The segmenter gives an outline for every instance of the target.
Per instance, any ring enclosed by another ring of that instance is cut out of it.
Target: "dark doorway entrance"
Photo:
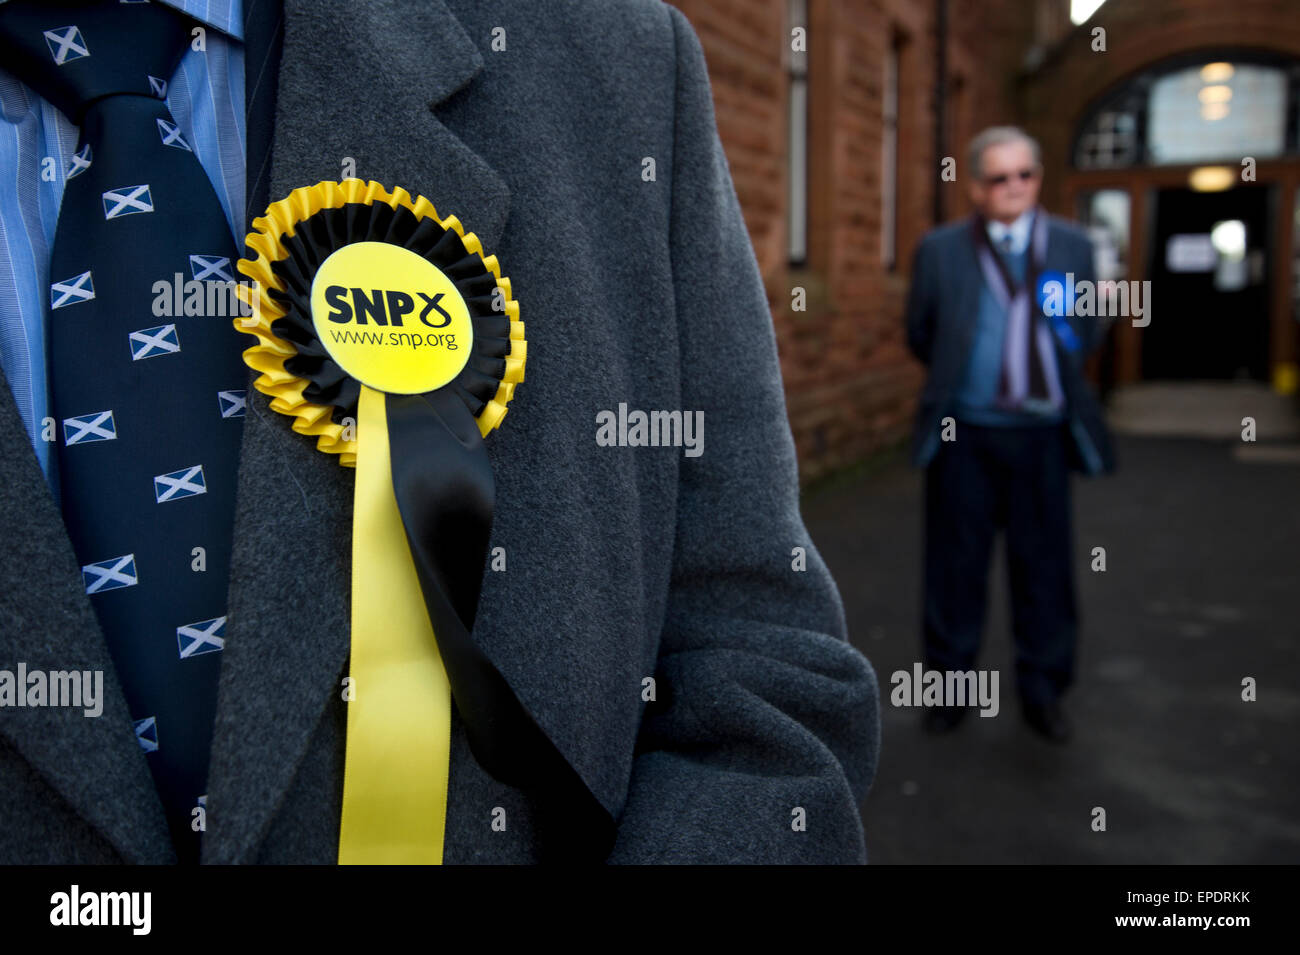
[[[1270,224],[1270,187],[1241,187],[1222,192],[1202,193],[1183,188],[1159,190],[1156,196],[1154,238],[1147,275],[1151,278],[1150,324],[1142,330],[1142,377],[1149,379],[1207,379],[1246,378],[1268,380]]]

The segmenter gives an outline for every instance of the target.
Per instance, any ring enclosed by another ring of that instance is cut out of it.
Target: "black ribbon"
[[[600,861],[608,854],[613,842],[613,820],[518,699],[508,682],[470,636],[487,555],[493,507],[494,481],[488,455],[473,416],[455,395],[440,390],[416,396],[390,396],[386,399],[393,486],[419,580],[457,707],[464,721],[472,752],[486,771],[502,782],[532,791],[548,824],[557,826],[558,836],[542,844],[554,846],[555,856],[546,861]]]
[[[361,386],[339,368],[315,335],[310,303],[311,284],[319,264],[340,246],[359,241],[387,241],[418,253],[445,272],[465,300],[474,326],[474,340],[468,364],[448,386],[423,394],[385,396],[393,490],[456,708],[463,720],[472,753],[484,770],[501,782],[529,791],[538,805],[538,821],[556,832],[541,841],[548,862],[599,862],[607,856],[614,842],[614,820],[522,703],[499,670],[471,637],[487,560],[494,505],[494,480],[490,460],[476,420],[505,375],[510,320],[491,307],[497,281],[478,255],[468,252],[459,235],[431,218],[419,219],[405,207],[393,208],[384,203],[351,203],[313,214],[281,241],[289,255],[270,266],[286,288],[268,292],[287,312],[270,326],[277,336],[290,342],[298,353],[284,362],[286,370],[309,381],[302,394],[307,400],[333,406],[333,422],[356,416]]]

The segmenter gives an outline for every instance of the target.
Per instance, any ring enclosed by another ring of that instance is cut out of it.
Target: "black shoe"
[[[924,714],[923,725],[926,731],[935,734],[942,734],[954,730],[966,716],[968,708],[952,706],[938,706],[927,708]]]
[[[1071,737],[1071,727],[1058,700],[1043,704],[1034,704],[1026,703],[1022,705],[1022,714],[1027,724],[1036,732],[1055,743],[1064,743]]]

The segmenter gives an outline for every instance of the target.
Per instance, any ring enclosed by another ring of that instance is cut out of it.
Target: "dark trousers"
[[[1004,528],[1010,588],[1017,689],[1023,702],[1041,704],[1056,700],[1072,682],[1077,630],[1066,426],[984,427],[958,421],[954,441],[944,442],[927,468],[925,480],[924,647],[927,669],[974,670],[986,613],[988,572],[996,530]]]

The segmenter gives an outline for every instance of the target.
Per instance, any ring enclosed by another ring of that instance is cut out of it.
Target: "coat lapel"
[[[297,770],[332,693],[338,693],[349,646],[352,472],[290,429],[290,419],[271,411],[250,378],[240,471],[227,628],[210,777],[205,862],[250,862]],[[492,251],[498,244],[509,210],[509,189],[491,167],[436,118],[431,108],[470,82],[485,65],[476,45],[441,0],[394,0],[359,14],[346,0],[285,0],[283,12],[284,36],[271,135],[270,201],[300,186],[342,178],[348,161],[355,163],[354,176],[428,197],[442,216],[453,214]]]
[[[97,717],[85,717],[83,707],[6,708],[0,716],[0,735],[78,813],[106,837],[128,862],[157,864],[176,861],[163,813],[143,752],[135,737],[129,713],[105,639],[81,582],[82,576],[60,512],[37,462],[5,376],[0,370],[0,439],[7,450],[0,458],[0,526],[6,529],[3,555],[4,585],[0,590],[0,668],[15,670],[21,662],[29,671],[98,671],[103,673],[103,712]]]

